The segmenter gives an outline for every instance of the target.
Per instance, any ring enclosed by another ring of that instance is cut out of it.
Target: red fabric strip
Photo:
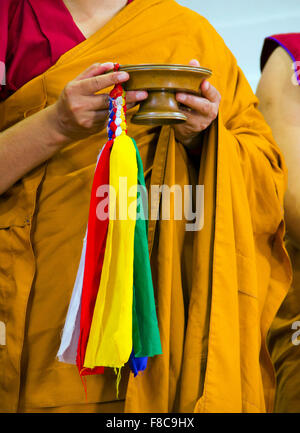
[[[109,167],[110,153],[113,141],[109,141],[104,148],[101,154],[100,159],[95,172],[92,188],[88,224],[86,254],[81,303],[81,312],[80,333],[76,360],[79,371],[81,375],[100,374],[104,372],[104,368],[100,367],[89,369],[83,368],[84,359],[96,300],[99,287],[104,257],[109,218],[102,221],[97,217],[97,208],[103,200],[107,200],[108,194],[104,197],[97,197],[97,191],[99,186],[104,185],[109,185]]]

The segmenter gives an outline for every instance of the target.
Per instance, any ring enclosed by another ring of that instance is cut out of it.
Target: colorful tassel
[[[100,162],[97,167],[94,178],[91,195],[90,209],[87,234],[87,245],[85,263],[85,268],[81,301],[80,337],[79,338],[76,362],[80,373],[86,375],[91,373],[88,369],[84,368],[84,359],[88,340],[97,296],[99,287],[103,264],[105,251],[108,226],[108,219],[100,220],[98,217],[97,208],[106,197],[99,197],[97,192],[99,185],[109,185],[109,165],[111,148],[113,143],[110,140],[104,147],[101,155]],[[100,368],[93,373],[103,373],[104,369]]]
[[[110,108],[108,128],[108,141],[99,154],[92,187],[88,224],[79,267],[57,357],[61,361],[77,365],[80,375],[99,374],[104,373],[104,367],[112,367],[117,373],[117,390],[121,377],[121,369],[127,361],[134,376],[146,369],[149,357],[162,353],[155,304],[147,240],[148,228],[148,206],[142,161],[135,141],[127,135],[125,94],[121,85],[117,85],[110,93]],[[97,212],[99,205],[102,209],[108,204],[109,219],[99,217]],[[108,186],[106,194],[99,193],[99,187]],[[115,71],[120,67],[115,64]]]
[[[119,135],[114,141],[111,153],[110,164],[110,184],[116,193],[116,200],[109,198],[109,212],[110,216],[106,248],[100,286],[97,298],[85,357],[84,366],[90,368],[97,366],[104,366],[120,368],[128,361],[132,348],[132,323],[133,281],[134,242],[135,220],[128,217],[128,209],[132,203],[136,202],[137,174],[136,152],[132,140],[126,135]],[[126,179],[126,184],[121,191],[119,186],[120,178]],[[132,197],[129,197],[129,191],[133,191]]]

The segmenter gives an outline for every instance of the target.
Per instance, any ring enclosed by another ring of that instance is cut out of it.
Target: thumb
[[[113,71],[114,65],[112,62],[108,62],[104,63],[95,63],[93,64],[85,70],[79,75],[75,78],[75,81],[77,81],[93,77],[95,76],[104,74],[104,73],[109,71]]]

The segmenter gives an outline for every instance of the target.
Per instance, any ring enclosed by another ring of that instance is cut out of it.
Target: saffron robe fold
[[[186,221],[174,219],[174,195],[170,220],[149,221],[148,238],[159,327],[163,354],[148,360],[147,370],[139,377],[123,373],[120,385],[120,398],[125,400],[125,412],[263,412],[272,410],[275,384],[274,372],[266,344],[266,337],[272,321],[290,285],[291,268],[284,246],[283,197],[286,185],[286,171],[282,157],[269,128],[256,108],[257,100],[234,58],[218,34],[204,18],[171,0],[135,0],[95,34],[63,55],[48,71],[25,85],[0,106],[0,126],[2,130],[56,101],[65,85],[93,62],[116,61],[120,63],[188,63],[191,58],[199,58],[200,64],[213,70],[211,82],[223,95],[218,118],[199,138],[202,150],[200,167],[196,167],[182,145],[176,141],[172,127],[147,127],[130,124],[131,109],[127,114],[128,134],[136,140],[143,162],[147,186],[156,185],[204,185],[204,227],[198,232],[186,232]],[[68,145],[47,162],[26,175],[0,198],[0,320],[6,323],[6,346],[0,348],[0,409],[9,412],[31,408],[48,408],[84,404],[85,397],[76,367],[62,365],[55,358],[77,271],[86,225],[92,180],[99,146],[106,141],[104,131],[89,138]],[[88,402],[103,402],[115,401],[115,374],[107,369],[102,376],[87,376]],[[150,209],[155,213],[160,207],[159,199],[150,195]],[[186,200],[194,200],[188,194]]]

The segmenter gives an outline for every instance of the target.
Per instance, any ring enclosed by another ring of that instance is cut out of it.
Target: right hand
[[[68,83],[62,92],[58,100],[55,104],[56,120],[56,126],[60,134],[70,140],[78,140],[101,131],[107,126],[109,111],[109,97],[108,93],[96,94],[95,93],[119,83],[123,83],[129,79],[129,74],[125,72],[112,72],[104,75],[104,73],[113,69],[113,63],[109,63],[100,64],[94,64],[73,80]],[[148,95],[146,91],[127,91],[126,96],[127,109],[130,109],[140,101],[146,99]]]

